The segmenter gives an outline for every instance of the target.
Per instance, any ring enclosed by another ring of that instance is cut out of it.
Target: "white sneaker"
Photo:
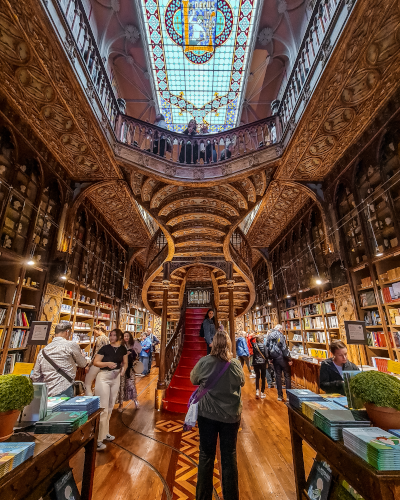
[[[104,440],[108,441],[112,441],[115,440],[115,436],[113,436],[109,434],[107,434]]]
[[[261,393],[261,399],[267,398],[265,397],[267,396],[263,393]]]
[[[98,441],[97,444],[97,451],[102,451],[106,449],[106,444],[102,443],[104,442]]]
[[[256,374],[255,373],[251,373],[249,378],[256,378]]]
[[[283,398],[282,397],[278,397],[277,400],[279,401],[283,401]]]
[[[260,398],[259,397],[259,390],[256,390],[256,399]]]
[[[140,408],[140,404],[138,400],[135,400],[134,402],[136,409]]]

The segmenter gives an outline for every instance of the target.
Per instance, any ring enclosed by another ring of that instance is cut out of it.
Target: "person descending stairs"
[[[201,326],[208,309],[209,308],[187,308],[185,318],[185,337],[181,357],[165,396],[163,408],[171,412],[186,413],[189,399],[191,395],[196,388],[190,381],[190,373],[200,358],[207,355],[207,350],[205,340],[199,336]]]

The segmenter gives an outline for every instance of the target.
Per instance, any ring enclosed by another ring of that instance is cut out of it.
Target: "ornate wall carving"
[[[346,336],[344,324],[344,321],[356,320],[355,306],[352,294],[351,295],[350,286],[347,284],[333,289],[334,297],[336,305],[340,331],[340,340],[346,343]],[[357,364],[360,364],[360,360],[357,348],[354,346],[350,345],[348,346],[349,360]]]

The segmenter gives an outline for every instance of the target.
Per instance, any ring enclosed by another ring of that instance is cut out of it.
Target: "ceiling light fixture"
[[[322,284],[322,280],[320,279],[316,279],[316,283],[317,285],[321,285]]]
[[[60,279],[65,280],[67,280],[67,276],[64,274],[65,275],[61,275],[60,278]]]
[[[31,266],[35,265],[35,261],[31,259],[27,262],[27,265]]]

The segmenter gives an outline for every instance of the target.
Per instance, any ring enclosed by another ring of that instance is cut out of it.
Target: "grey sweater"
[[[198,412],[199,415],[213,420],[230,423],[234,423],[240,420],[242,411],[241,388],[245,382],[244,372],[238,359],[233,358],[230,363],[230,367],[225,372],[214,387],[199,401]],[[209,355],[200,359],[191,372],[190,377],[192,384],[204,386],[211,374],[221,370],[225,362],[213,356]]]

